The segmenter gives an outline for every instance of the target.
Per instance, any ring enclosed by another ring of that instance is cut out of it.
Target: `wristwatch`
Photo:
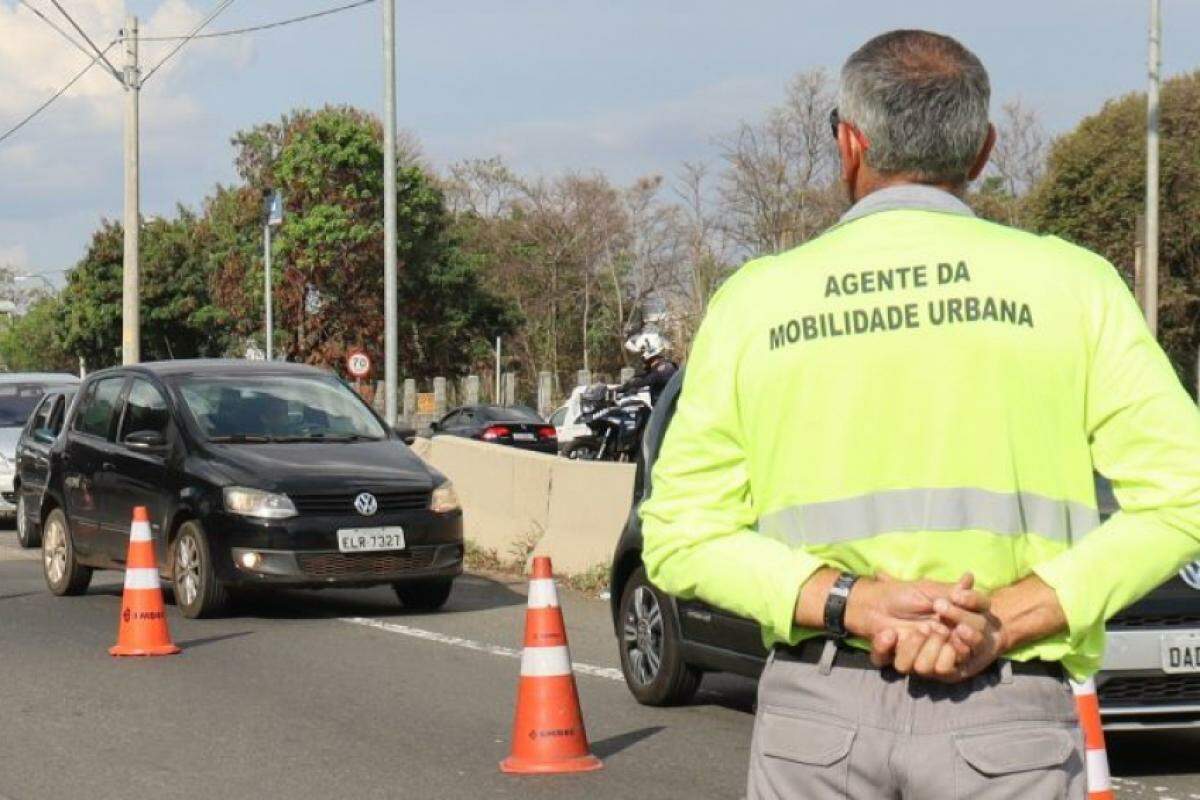
[[[824,609],[824,623],[825,631],[835,638],[842,639],[848,637],[848,632],[845,626],[845,617],[849,593],[859,577],[849,572],[841,572],[829,592]]]

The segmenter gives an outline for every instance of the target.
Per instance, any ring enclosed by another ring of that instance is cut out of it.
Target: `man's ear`
[[[997,133],[995,127],[989,123],[988,130],[985,140],[968,175],[968,181],[973,181],[983,172],[997,140]]]
[[[851,188],[855,186],[858,174],[864,163],[865,157],[865,137],[854,127],[842,121],[838,128],[837,145],[841,162],[841,176],[844,183]]]

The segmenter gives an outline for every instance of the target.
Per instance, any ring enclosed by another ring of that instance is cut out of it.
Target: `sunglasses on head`
[[[840,122],[839,112],[837,107],[834,107],[829,114],[829,119],[832,135],[835,140],[837,139]]]

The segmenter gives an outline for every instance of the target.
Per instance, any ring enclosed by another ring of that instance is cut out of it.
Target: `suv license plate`
[[[404,530],[398,526],[388,527],[341,529],[337,533],[339,551],[344,553],[400,550],[405,547]]]
[[[1190,633],[1186,634],[1164,634],[1161,641],[1162,663],[1163,671],[1167,673],[1200,673],[1200,634]]]
[[[535,441],[537,437],[533,434],[529,433],[515,433],[513,436],[514,440],[521,441]]]

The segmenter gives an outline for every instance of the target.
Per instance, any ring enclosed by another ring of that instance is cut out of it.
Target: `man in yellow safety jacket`
[[[654,471],[652,497],[643,505],[644,559],[651,581],[672,594],[698,598],[758,621],[772,653],[760,684],[747,795],[755,798],[1083,798],[1083,747],[1067,677],[1085,678],[1100,668],[1105,620],[1155,587],[1200,552],[1200,419],[1116,270],[1099,256],[1053,237],[1038,236],[978,219],[961,200],[966,184],[981,173],[996,137],[988,121],[989,81],[981,62],[954,39],[922,31],[894,31],[869,41],[846,61],[832,125],[853,207],[831,230],[795,250],[751,261],[713,299],[692,351],[679,404]],[[1110,478],[1123,510],[1099,525],[1092,469]]]

